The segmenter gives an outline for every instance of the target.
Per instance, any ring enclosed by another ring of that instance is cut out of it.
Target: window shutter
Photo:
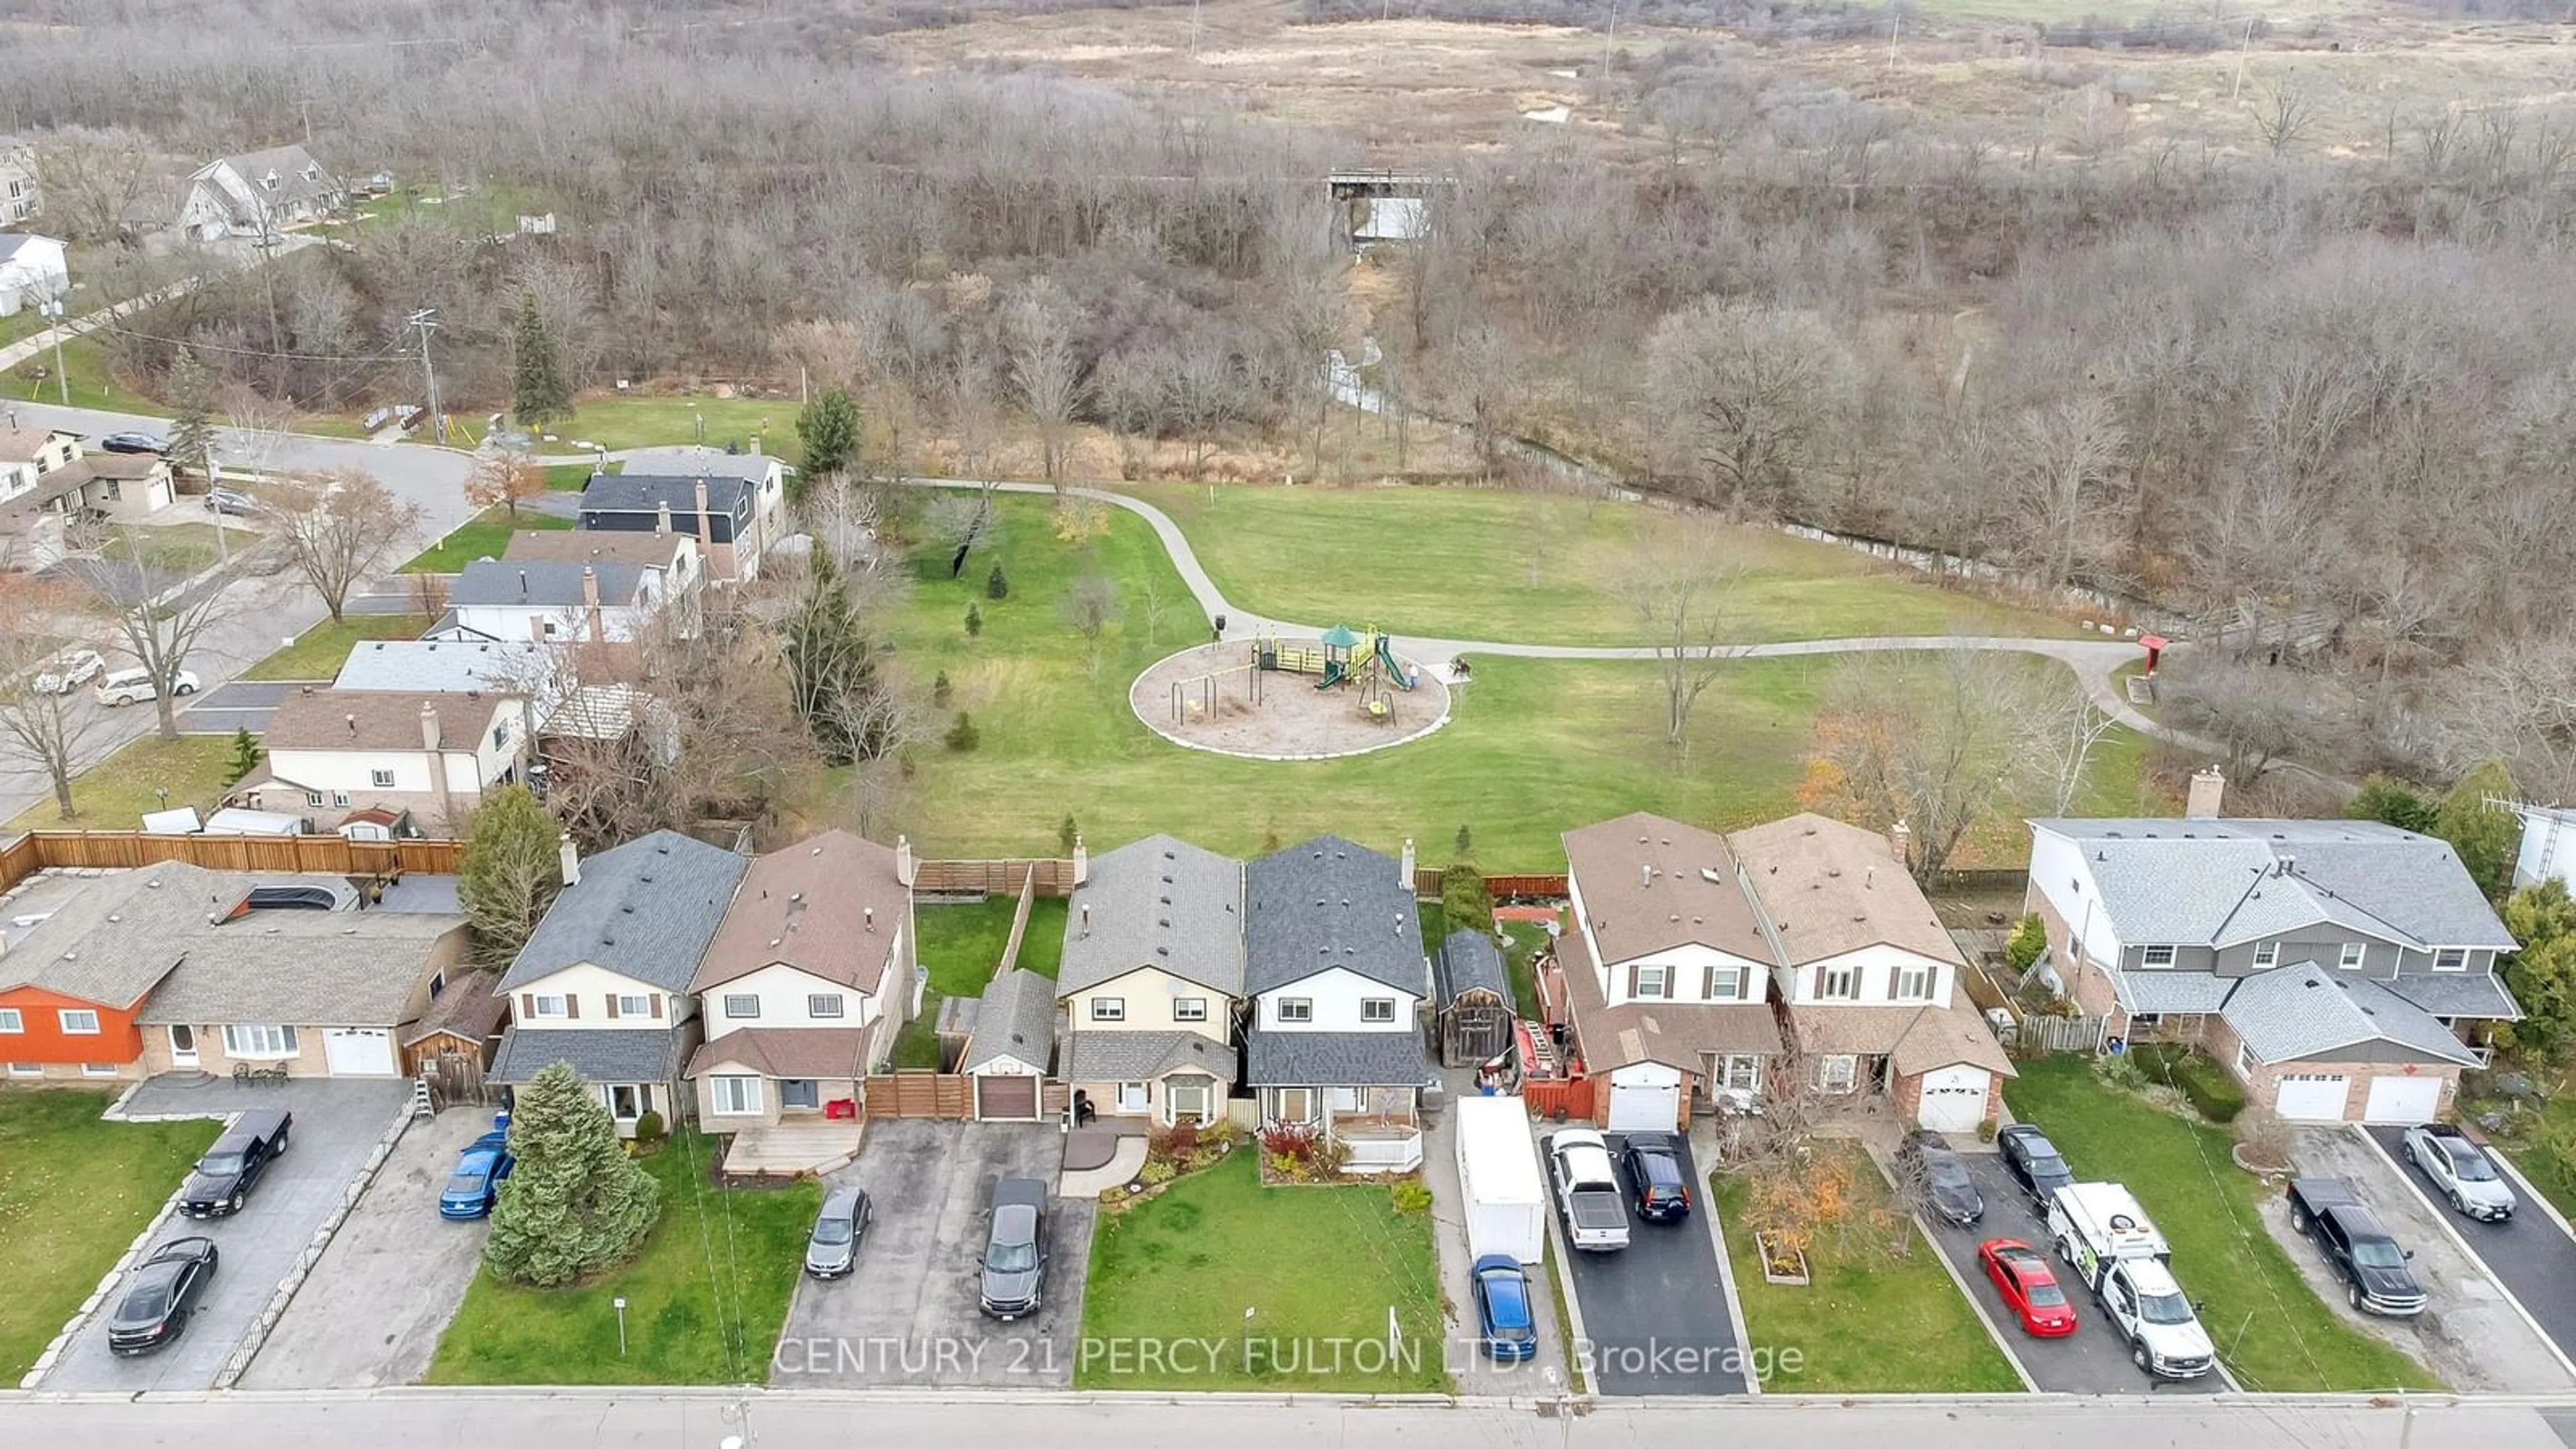
[[[1712,964],[1704,967],[1703,989],[1700,996],[1705,1000],[1716,1000],[1717,967]]]
[[[1628,970],[1627,995],[1632,1000],[1639,996],[1641,968],[1638,963],[1631,962]]]
[[[524,1017],[530,1020],[534,1020],[536,1016],[536,994],[532,992],[522,992],[522,1012]]]
[[[654,993],[648,996],[649,1013],[652,1018],[657,1019],[663,1017],[662,996],[658,993]]]
[[[1890,971],[1887,996],[1892,1001],[1901,999],[1901,985],[1904,967],[1900,966],[1891,966]]]
[[[606,1013],[608,1018],[617,1020],[620,1016],[620,1003],[618,995],[613,991],[606,997]]]
[[[564,996],[565,1014],[566,1019],[578,1019],[578,999],[576,994],[567,992]]]

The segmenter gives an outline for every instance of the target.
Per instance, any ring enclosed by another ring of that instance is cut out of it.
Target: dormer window
[[[276,171],[270,170],[261,177],[260,184],[263,190],[273,191],[280,185],[280,177]]]
[[[304,169],[302,174],[304,179],[309,182],[316,182],[320,180],[321,174],[318,164],[308,164]]]

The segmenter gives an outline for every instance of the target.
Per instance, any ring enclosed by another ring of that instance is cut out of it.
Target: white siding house
[[[228,804],[301,815],[317,830],[332,829],[356,810],[408,812],[433,834],[457,832],[488,791],[523,779],[530,751],[527,701],[521,696],[317,689],[289,692],[274,711],[264,737],[266,759],[227,796]]]
[[[42,300],[66,296],[70,290],[65,243],[56,239],[23,233],[0,233],[0,316],[12,316]]]

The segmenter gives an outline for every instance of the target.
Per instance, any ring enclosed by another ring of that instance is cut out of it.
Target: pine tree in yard
[[[556,821],[524,786],[508,786],[490,793],[468,822],[460,867],[458,898],[473,927],[478,957],[486,962],[501,963],[513,958],[562,887],[560,830]]]
[[[1009,593],[1009,584],[1002,566],[997,561],[988,574],[986,582],[986,593],[988,598],[997,601],[1006,600]]]
[[[1064,817],[1059,829],[1059,843],[1064,854],[1069,857],[1082,836],[1076,818],[1070,813]]]
[[[514,415],[523,426],[540,427],[550,420],[570,417],[574,411],[570,386],[562,371],[556,345],[540,313],[533,293],[523,293],[513,326],[513,377]]]
[[[812,553],[809,576],[783,628],[783,651],[789,667],[792,697],[826,764],[837,766],[877,758],[888,748],[891,727],[885,686],[878,676],[874,646],[827,550]]]
[[[165,440],[165,456],[174,470],[193,472],[211,481],[211,454],[214,437],[208,379],[203,368],[188,349],[182,348],[176,355],[169,373],[170,400],[175,414]]]
[[[953,697],[953,687],[946,673],[943,669],[935,677],[932,688],[932,703],[935,707],[945,709],[949,706]]]
[[[790,476],[791,502],[800,501],[802,480],[844,474],[857,460],[862,422],[855,402],[847,391],[832,388],[819,395],[801,410],[795,426],[805,452],[801,471]]]
[[[249,775],[265,757],[256,739],[244,726],[236,729],[231,745],[231,754],[227,764],[227,783],[237,783]]]
[[[983,624],[979,606],[971,602],[964,616],[963,623],[966,634],[971,638],[980,636]]]
[[[568,1063],[558,1062],[541,1070],[518,1094],[507,1137],[516,1166],[503,1182],[483,1257],[486,1267],[502,1281],[537,1287],[558,1287],[590,1277],[634,1257],[660,1213],[659,1184],[627,1155],[605,1105]]]

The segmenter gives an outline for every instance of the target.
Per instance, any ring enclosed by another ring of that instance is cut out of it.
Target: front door
[[[779,1084],[781,1108],[792,1110],[815,1110],[819,1105],[819,1083],[813,1079],[782,1079]]]
[[[199,1066],[199,1058],[193,1025],[172,1024],[168,1029],[173,1065],[174,1069],[183,1070],[194,1069]]]

